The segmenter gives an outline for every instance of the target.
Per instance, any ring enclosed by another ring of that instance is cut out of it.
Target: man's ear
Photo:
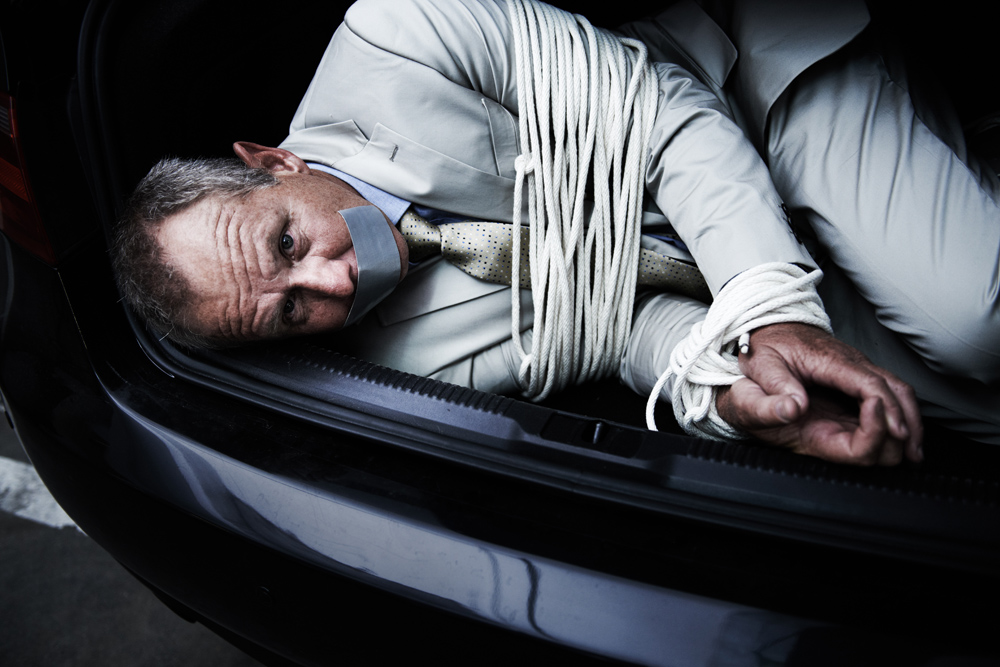
[[[303,160],[289,151],[281,148],[268,147],[253,143],[240,141],[233,144],[233,149],[237,156],[242,159],[247,166],[253,168],[263,168],[273,173],[278,172],[287,172],[310,173],[309,168]]]

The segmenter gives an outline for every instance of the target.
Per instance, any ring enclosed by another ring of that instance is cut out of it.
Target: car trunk
[[[579,505],[574,517],[600,507],[599,516],[568,529],[634,556],[638,564],[628,569],[581,549],[574,562],[692,591],[714,577],[737,588],[744,602],[800,613],[875,623],[888,612],[897,614],[894,629],[903,633],[937,626],[926,620],[913,627],[912,610],[939,608],[957,592],[986,598],[997,590],[1000,496],[998,449],[971,443],[930,425],[926,463],[887,469],[854,469],[747,443],[714,443],[681,435],[674,425],[657,434],[643,428],[643,400],[610,381],[576,388],[540,404],[458,387],[389,369],[338,353],[336,334],[225,351],[185,352],[152,337],[112,297],[97,305],[89,282],[72,278],[92,270],[79,261],[64,267],[67,294],[101,381],[121,393],[137,386],[135,365],[143,365],[143,382],[188,384],[220,404],[260,418],[262,426],[296,423],[296,436],[276,437],[254,465],[281,467],[301,453],[341,448],[346,440],[368,443],[378,455],[498,481],[498,488],[524,488],[526,496]],[[243,2],[192,0],[134,3],[98,0],[89,7],[79,53],[79,130],[76,137],[106,232],[130,189],[160,156],[227,156],[235,139],[277,146],[342,12],[341,2],[296,0],[257,14]],[[499,513],[529,517],[544,529],[565,528],[556,507],[520,507],[515,499]],[[668,529],[689,537],[680,551],[660,541],[651,546],[614,523],[632,530]],[[656,560],[703,572],[689,580],[655,573]],[[851,609],[851,600],[878,587],[880,602],[864,610]],[[964,613],[954,626],[974,637],[984,622]],[[177,420],[181,417],[150,402],[146,414]],[[725,532],[716,544],[699,532],[705,526]],[[136,466],[122,462],[119,472],[140,482]],[[916,577],[923,582],[919,595],[909,586]],[[539,550],[559,551],[539,537]],[[117,326],[128,335],[107,336]],[[661,406],[659,422],[671,419]],[[100,296],[111,294],[105,280]]]

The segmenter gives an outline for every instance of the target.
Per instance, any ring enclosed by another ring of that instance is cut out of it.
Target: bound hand
[[[904,456],[913,462],[922,460],[922,425],[913,389],[887,371],[874,365],[861,353],[817,328],[803,324],[787,323],[763,327],[752,333],[749,354],[739,354],[740,370],[747,376],[717,394],[717,406],[720,416],[732,425],[768,443],[788,447],[797,452],[833,461],[866,465],[896,465]]]

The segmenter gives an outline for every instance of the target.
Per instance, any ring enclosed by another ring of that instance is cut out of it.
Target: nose
[[[351,296],[355,290],[355,282],[352,276],[352,269],[350,263],[343,259],[327,259],[319,257],[311,257],[301,262],[296,266],[293,277],[293,281],[297,287],[315,292],[326,296],[342,298]]]

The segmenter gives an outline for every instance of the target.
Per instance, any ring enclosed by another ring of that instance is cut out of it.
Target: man
[[[343,181],[319,167],[330,165],[359,180],[354,187],[374,186],[411,202],[482,220],[511,220],[510,174],[517,151],[513,117],[517,109],[505,5],[441,0],[437,3],[361,3],[351,10],[331,45],[280,149],[239,143],[235,150],[248,165],[277,173],[279,184],[226,201],[208,197],[166,217],[155,236],[169,263],[193,285],[196,305],[183,311],[195,334],[218,338],[263,338],[337,325],[345,319],[346,305],[329,302],[350,295],[358,268],[347,247],[314,231],[315,227],[344,227],[337,214],[348,204],[363,204]],[[786,223],[765,169],[734,123],[724,88],[735,53],[725,36],[693,6],[682,5],[653,24],[637,24],[626,30],[644,38],[656,58],[661,97],[646,187],[696,258],[714,292],[746,268],[771,260],[813,266]],[[752,336],[751,352],[739,360],[747,378],[719,393],[719,411],[727,421],[760,437],[832,459],[888,464],[920,457],[920,421],[910,388],[823,332],[802,325],[782,324],[759,328]],[[471,283],[440,261],[419,265],[386,303],[363,321],[354,342],[362,355],[391,366],[497,390],[510,373],[507,320],[484,316],[510,307],[502,288]],[[815,63],[826,64],[866,26],[867,13],[854,7],[829,11],[823,40],[795,28],[795,20],[782,22],[755,58],[755,12],[726,19],[734,37],[750,35],[735,81],[750,125],[778,173],[797,174],[782,157],[786,132],[775,123],[795,124],[794,99],[772,108],[779,97],[816,94],[801,73]],[[621,376],[635,388],[648,388],[635,369],[657,366],[703,308],[676,296],[643,297]],[[835,388],[860,401],[859,419],[806,392],[804,385]],[[339,267],[321,279],[300,270],[315,256]],[[345,203],[302,208],[292,191]],[[945,410],[962,409],[963,386],[941,401]],[[813,185],[791,186],[785,197],[808,196]],[[877,336],[897,338],[876,316]],[[866,285],[864,270],[850,268],[855,284]],[[405,273],[405,247],[398,243],[401,275]],[[915,375],[934,372],[921,359]],[[786,37],[807,34],[805,47]],[[700,80],[668,61],[683,62]],[[878,294],[864,294],[868,302],[880,306]],[[505,331],[499,339],[493,329],[497,320]],[[925,387],[934,396],[935,376]]]

